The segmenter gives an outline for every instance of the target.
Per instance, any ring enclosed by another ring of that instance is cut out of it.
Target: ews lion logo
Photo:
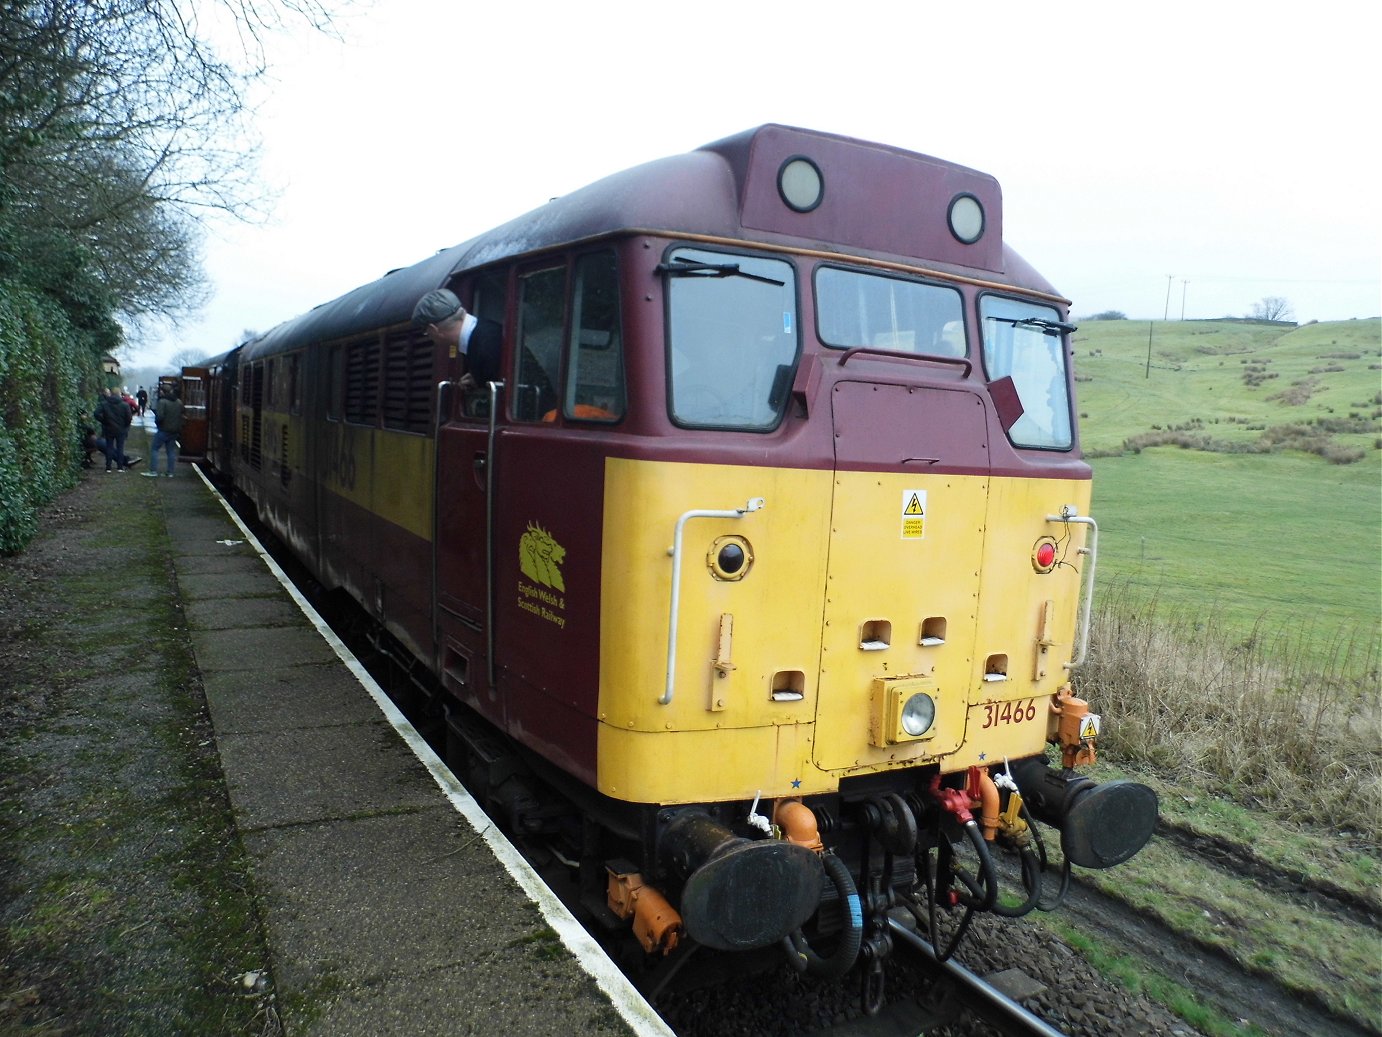
[[[522,573],[535,582],[559,591],[566,590],[560,567],[565,557],[566,550],[554,540],[550,533],[530,521],[520,540],[520,566]]]

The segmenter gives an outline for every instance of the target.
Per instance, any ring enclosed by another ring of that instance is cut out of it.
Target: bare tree
[[[1277,321],[1284,321],[1292,318],[1292,309],[1289,301],[1284,298],[1275,296],[1268,296],[1253,305],[1248,317],[1253,319]]]
[[[173,354],[168,363],[171,368],[175,370],[190,366],[198,366],[210,356],[205,349],[187,348]]]
[[[94,306],[103,302],[127,322],[150,314],[177,317],[200,305],[204,286],[200,260],[201,219],[213,211],[251,220],[265,212],[269,199],[255,181],[255,138],[246,107],[247,92],[267,71],[265,39],[292,21],[330,32],[329,0],[112,0],[97,4],[84,0],[0,1],[0,276],[22,276],[62,298],[66,285],[85,278]],[[232,54],[224,58],[206,41],[212,36],[233,41]]]

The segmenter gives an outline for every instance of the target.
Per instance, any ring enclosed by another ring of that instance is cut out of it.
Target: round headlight
[[[823,180],[819,167],[810,159],[798,156],[788,159],[780,168],[778,176],[779,192],[785,203],[796,212],[808,212],[820,205],[823,197]]]
[[[982,205],[973,194],[964,193],[956,196],[951,201],[948,214],[949,227],[953,235],[962,243],[971,244],[977,241],[984,232],[985,217]]]
[[[903,707],[901,718],[901,725],[906,734],[915,737],[924,734],[933,724],[935,717],[935,704],[933,699],[925,693],[916,693],[908,698]]]

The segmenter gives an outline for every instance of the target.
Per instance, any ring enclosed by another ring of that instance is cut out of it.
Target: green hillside
[[[1095,470],[1094,513],[1101,525],[1100,584],[1156,597],[1170,606],[1211,611],[1244,634],[1261,621],[1269,634],[1310,628],[1317,643],[1339,636],[1377,643],[1382,620],[1382,320],[1370,319],[1299,327],[1228,321],[1161,322],[1089,321],[1081,325],[1075,344],[1082,442]]]

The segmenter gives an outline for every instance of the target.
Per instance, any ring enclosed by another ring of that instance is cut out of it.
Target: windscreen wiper
[[[738,263],[712,263],[675,257],[672,263],[660,263],[655,268],[656,272],[668,274],[672,276],[741,277],[780,287],[786,282],[764,276],[742,271]]]
[[[1073,333],[1077,330],[1077,326],[1066,322],[1052,321],[1034,317],[1016,318],[1008,318],[989,315],[986,319],[1004,322],[1017,327],[1032,327],[1040,329],[1043,333],[1054,337],[1062,333]]]

